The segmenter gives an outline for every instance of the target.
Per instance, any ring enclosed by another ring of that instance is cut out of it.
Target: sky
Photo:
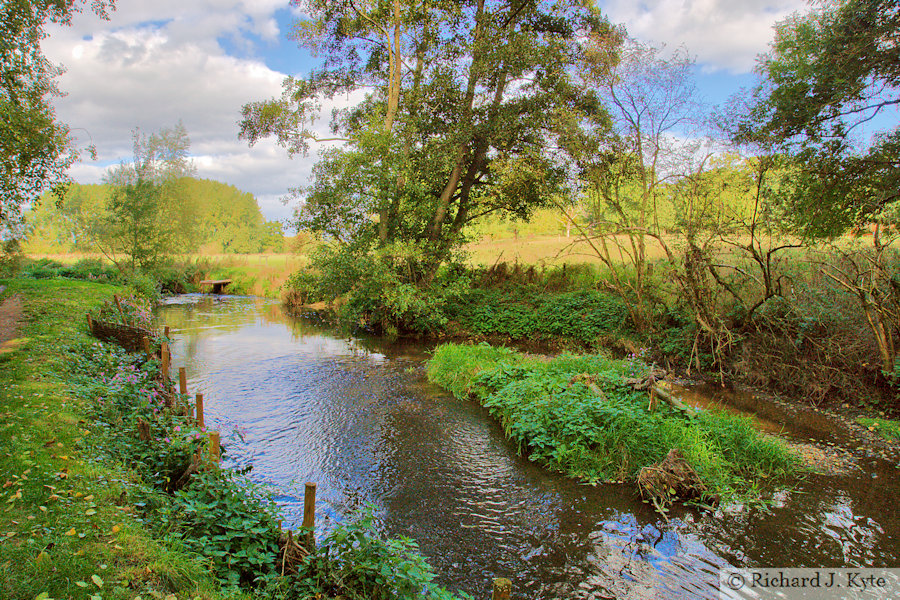
[[[316,66],[316,60],[285,37],[300,13],[285,0],[116,0],[117,8],[106,22],[89,12],[77,16],[70,27],[50,26],[43,48],[49,59],[67,69],[57,82],[65,95],[54,100],[58,118],[71,127],[81,149],[93,144],[99,153],[96,161],[86,160],[73,166],[69,172],[78,183],[99,183],[109,166],[131,159],[133,129],[151,133],[183,121],[191,139],[191,153],[199,177],[223,181],[255,195],[266,219],[284,221],[294,209],[280,202],[290,188],[306,186],[317,157],[315,147],[308,156],[292,158],[272,140],[264,140],[251,147],[238,138],[240,110],[245,103],[279,96],[285,75],[305,75]],[[609,20],[624,24],[630,35],[643,41],[674,48],[683,47],[696,59],[697,86],[702,99],[716,105],[755,81],[752,71],[758,55],[766,51],[773,37],[772,25],[795,12],[809,9],[805,0],[597,0]],[[342,97],[335,102],[346,105],[350,100]],[[327,115],[318,125],[327,129]]]

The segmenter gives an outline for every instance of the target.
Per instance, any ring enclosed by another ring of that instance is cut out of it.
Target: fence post
[[[161,363],[161,371],[163,376],[165,380],[168,380],[169,378],[170,356],[167,342],[163,341],[161,345],[160,353]]]
[[[305,483],[304,508],[302,526],[305,530],[304,532],[307,549],[312,551],[315,543],[314,531],[315,523],[315,501],[317,484],[312,482]]]
[[[86,315],[87,320],[88,328],[91,335],[93,335],[93,326],[92,319],[90,313]]]
[[[202,394],[198,393],[196,396],[196,416],[197,424],[200,428],[204,427],[204,400]]]
[[[186,367],[179,367],[179,390],[181,394],[187,394]]]
[[[220,433],[217,431],[211,431],[209,434],[209,455],[211,462],[217,466],[220,460],[221,453],[220,452]]]
[[[142,336],[141,340],[142,342],[143,349],[145,353],[148,360],[151,358],[151,352],[150,341],[147,336]]]
[[[118,295],[113,295],[114,300],[121,317],[123,325],[128,325],[126,317],[121,305],[120,299],[119,299]]]
[[[495,578],[493,581],[493,585],[492,600],[510,600],[511,596],[512,582],[506,578]]]

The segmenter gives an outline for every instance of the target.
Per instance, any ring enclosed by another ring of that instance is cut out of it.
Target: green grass
[[[789,473],[796,468],[800,461],[779,442],[760,435],[749,418],[712,410],[700,412],[696,417],[688,417],[664,404],[648,412],[648,394],[634,390],[625,380],[642,374],[647,367],[637,360],[617,360],[598,355],[562,355],[555,358],[531,357],[501,348],[449,344],[438,347],[428,365],[428,378],[460,398],[474,397],[500,421],[508,438],[517,443],[520,451],[536,462],[588,482],[635,480],[641,468],[663,459],[671,448],[678,448],[714,494],[727,498],[747,497],[757,479]]]
[[[893,440],[900,440],[900,421],[881,418],[867,418],[861,417],[856,419],[856,422],[881,436],[886,439]]]
[[[96,460],[84,450],[91,433],[84,419],[86,404],[71,395],[66,379],[67,365],[62,346],[89,341],[83,316],[121,288],[106,285],[62,280],[32,281],[22,279],[3,281],[7,288],[2,297],[20,293],[24,298],[24,321],[18,342],[6,345],[0,357],[0,598],[31,600],[43,592],[50,598],[79,599],[99,595],[104,599],[133,598],[138,593],[176,594],[180,597],[220,598],[217,584],[191,555],[153,539],[125,497],[133,477],[120,465]]]

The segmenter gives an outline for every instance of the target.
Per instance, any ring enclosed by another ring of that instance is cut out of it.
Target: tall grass
[[[780,443],[759,433],[749,418],[713,410],[704,411],[691,418],[665,404],[648,411],[648,393],[634,390],[627,380],[646,372],[646,365],[636,360],[617,360],[598,355],[565,355],[552,359],[523,356],[509,349],[449,344],[438,347],[428,365],[428,378],[460,398],[474,397],[500,421],[508,438],[517,443],[520,451],[534,461],[588,482],[635,480],[642,467],[661,461],[671,448],[678,448],[714,494],[732,498],[751,488],[753,479],[792,472],[799,460]]]

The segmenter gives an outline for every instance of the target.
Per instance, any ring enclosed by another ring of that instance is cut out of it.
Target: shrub
[[[368,507],[352,520],[333,529],[320,544],[315,553],[306,558],[291,588],[290,597],[300,599],[326,597],[353,600],[409,600],[420,599],[437,600],[472,599],[466,592],[456,596],[432,583],[435,574],[419,553],[415,542],[407,538],[384,540],[377,534],[373,507]]]

